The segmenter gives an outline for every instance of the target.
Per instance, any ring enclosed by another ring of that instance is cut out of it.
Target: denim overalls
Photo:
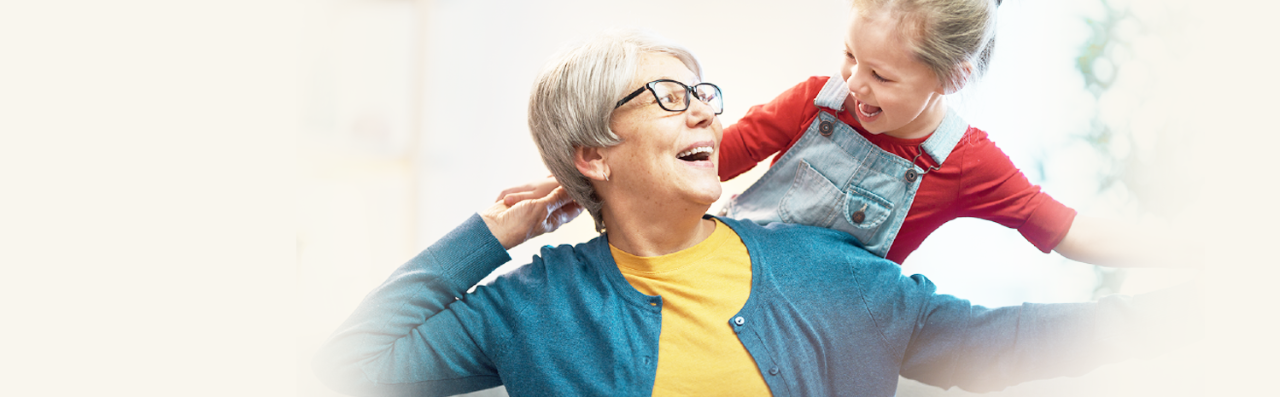
[[[818,116],[801,137],[757,182],[729,203],[726,213],[731,218],[748,219],[761,224],[779,221],[835,229],[849,233],[861,241],[867,250],[881,257],[886,255],[899,230],[912,203],[922,178],[926,171],[909,160],[883,150],[863,137],[850,126],[838,120],[828,109],[842,109],[848,91],[840,75],[831,78],[815,98],[814,104],[820,108]],[[967,130],[967,123],[949,108],[939,128],[920,146],[940,166]]]

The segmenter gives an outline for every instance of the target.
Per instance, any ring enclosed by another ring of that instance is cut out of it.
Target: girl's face
[[[868,132],[906,139],[923,137],[933,132],[945,115],[944,86],[928,66],[918,59],[909,49],[907,39],[899,28],[898,18],[885,12],[874,12],[864,16],[853,10],[846,39],[845,60],[841,70],[850,92],[844,103],[844,110],[854,115]]]

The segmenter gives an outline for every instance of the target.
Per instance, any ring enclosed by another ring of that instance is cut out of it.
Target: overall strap
[[[968,128],[967,122],[948,106],[947,113],[939,126],[921,146],[924,151],[939,165],[943,163],[964,135]],[[822,88],[814,100],[815,106],[835,110],[836,112],[843,111],[843,106],[849,92],[842,77],[838,74],[832,76]]]
[[[921,144],[922,149],[933,158],[937,164],[941,165],[963,137],[968,128],[967,122],[962,118],[952,109],[948,107],[946,115],[939,126],[926,141]]]
[[[832,109],[838,111],[842,110],[845,100],[849,94],[849,92],[841,75],[837,74],[831,76],[815,98],[814,103],[817,107]]]

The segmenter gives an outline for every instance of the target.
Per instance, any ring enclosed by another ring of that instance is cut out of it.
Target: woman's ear
[[[581,174],[589,179],[604,181],[608,181],[609,171],[608,167],[605,163],[605,148],[593,147],[584,147],[580,146],[574,148],[574,165]]]
[[[973,70],[972,62],[966,61],[957,66],[953,74],[953,78],[948,81],[943,81],[938,92],[944,95],[954,94],[964,88],[972,76]]]

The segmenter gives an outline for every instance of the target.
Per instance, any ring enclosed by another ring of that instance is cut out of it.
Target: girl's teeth
[[[883,110],[878,107],[873,106],[860,102],[858,105],[858,110],[863,116],[870,117],[877,115]]]

